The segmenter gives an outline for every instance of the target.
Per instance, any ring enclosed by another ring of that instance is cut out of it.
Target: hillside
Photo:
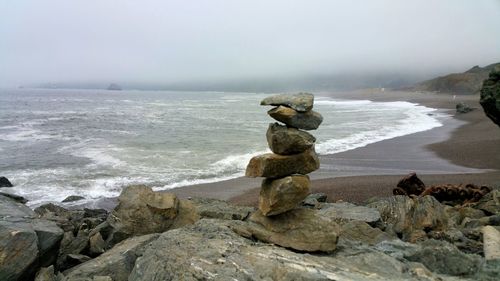
[[[500,66],[500,62],[483,67],[475,66],[463,73],[455,73],[439,77],[421,82],[410,88],[408,90],[421,91],[441,92],[459,94],[474,94],[478,93],[483,81],[488,78],[488,75],[491,70],[497,66]]]

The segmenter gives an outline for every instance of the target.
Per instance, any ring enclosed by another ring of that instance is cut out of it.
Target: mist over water
[[[268,124],[274,121],[265,112],[271,108],[258,105],[265,94],[208,92],[170,92],[66,90],[2,90],[0,97],[0,171],[14,183],[15,187],[8,190],[29,198],[31,206],[50,201],[59,202],[69,195],[82,195],[88,200],[119,195],[122,187],[131,184],[147,184],[159,189],[166,189],[190,184],[212,182],[242,176],[247,163],[251,156],[268,151],[265,136]],[[334,100],[316,96],[315,107],[325,118],[319,130],[312,132],[317,138],[316,150],[321,154],[330,154],[363,146],[381,140],[430,129],[442,125],[434,116],[428,116],[435,110],[405,102],[394,102],[384,103],[365,101]]]

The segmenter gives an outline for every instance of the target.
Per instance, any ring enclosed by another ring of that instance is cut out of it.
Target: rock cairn
[[[323,119],[321,115],[313,110],[314,95],[306,93],[301,93],[294,95],[277,95],[266,98],[261,101],[261,105],[270,105],[275,107],[267,112],[271,117],[285,124],[271,123],[268,128],[266,135],[268,144],[272,152],[256,156],[251,159],[246,170],[246,177],[265,177],[262,183],[259,201],[259,210],[265,216],[274,216],[292,210],[309,195],[310,181],[308,174],[318,169],[320,165],[314,146],[316,140],[314,136],[303,130],[314,130],[318,128]]]

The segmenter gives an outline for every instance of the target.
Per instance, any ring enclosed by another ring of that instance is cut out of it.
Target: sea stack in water
[[[273,153],[269,153],[253,157],[248,164],[246,171],[246,177],[265,177],[261,189],[259,201],[259,210],[263,216],[273,216],[284,213],[293,209],[309,194],[310,182],[307,174],[319,169],[320,162],[314,149],[315,137],[302,130],[314,130],[319,126],[323,119],[319,113],[313,111],[314,95],[305,93],[300,93],[295,95],[279,95],[268,97],[262,101],[260,105],[271,105],[275,107],[268,112],[270,116],[285,124],[274,123],[270,124],[266,135],[269,146]]]

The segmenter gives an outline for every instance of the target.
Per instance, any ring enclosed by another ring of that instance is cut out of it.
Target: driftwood
[[[410,173],[410,174],[402,178],[398,183],[397,187],[393,189],[393,195],[420,196],[424,196],[429,195],[435,197],[440,202],[448,202],[454,204],[461,204],[477,202],[486,194],[492,190],[489,186],[479,186],[472,184],[468,184],[464,185],[460,184],[456,185],[452,184],[443,184],[426,187],[424,183],[417,177],[416,173]]]

